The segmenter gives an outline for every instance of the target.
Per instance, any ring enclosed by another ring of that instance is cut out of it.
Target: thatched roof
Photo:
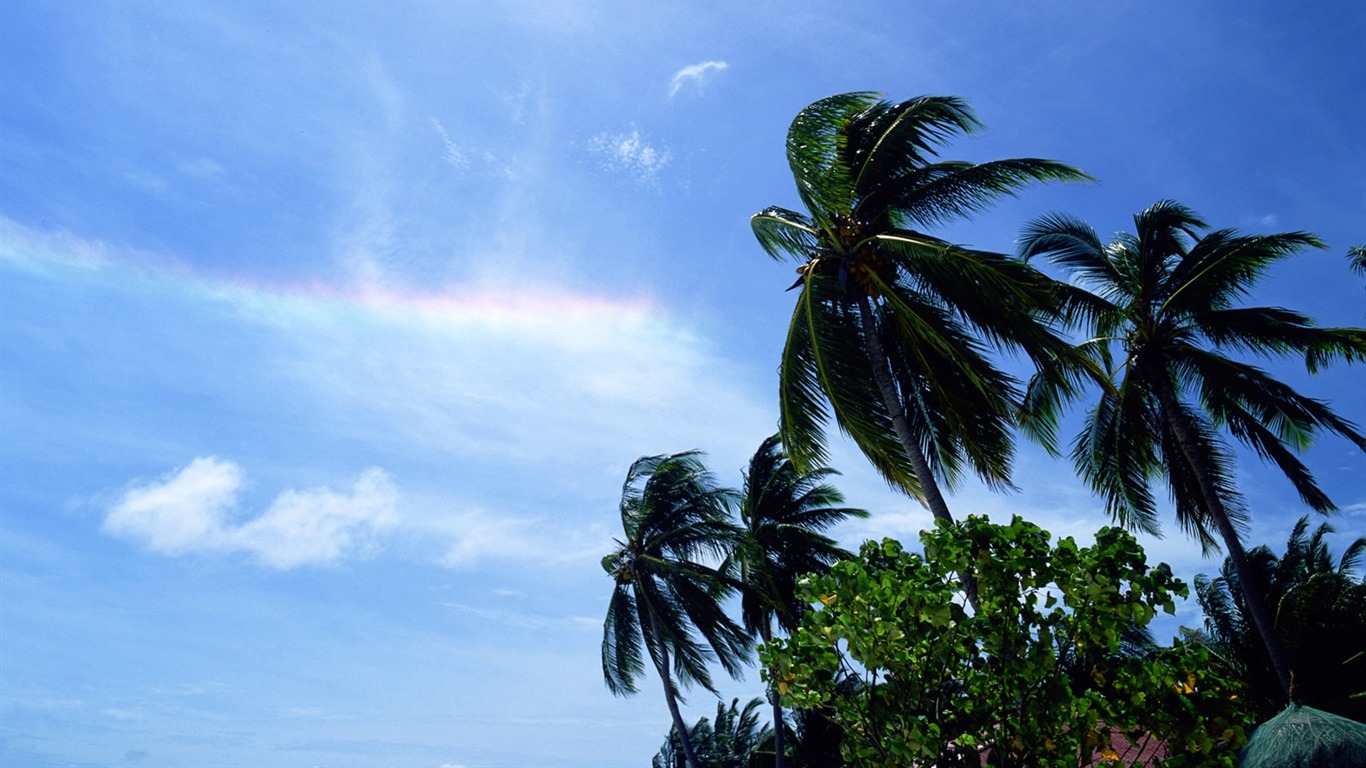
[[[1366,768],[1366,725],[1343,717],[1295,703],[1257,728],[1242,752],[1241,768]]]

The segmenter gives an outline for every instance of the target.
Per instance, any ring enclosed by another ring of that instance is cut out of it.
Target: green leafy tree
[[[1080,548],[1070,537],[1051,545],[1049,533],[1017,518],[1006,527],[971,516],[958,526],[942,523],[921,535],[925,556],[909,553],[893,540],[865,543],[858,559],[835,564],[828,575],[809,580],[804,594],[819,605],[787,639],[780,638],[761,651],[788,703],[799,708],[826,707],[844,730],[843,753],[850,766],[997,766],[1068,767],[1122,761],[1132,745],[1153,739],[1165,743],[1168,754],[1158,764],[1170,766],[1236,765],[1236,749],[1244,742],[1250,722],[1237,697],[1238,684],[1221,675],[1202,644],[1186,644],[1139,655],[1124,652],[1124,639],[1130,627],[1145,627],[1158,611],[1173,612],[1174,598],[1187,592],[1165,564],[1149,568],[1134,537],[1118,528],[1101,529],[1093,546]],[[958,600],[958,573],[971,566],[977,571],[980,608],[968,612]]]
[[[738,542],[740,533],[730,518],[734,491],[717,486],[696,451],[641,458],[632,464],[623,487],[620,511],[625,537],[617,540],[617,549],[603,558],[602,566],[615,582],[604,626],[602,661],[606,686],[616,695],[635,694],[647,655],[661,679],[668,708],[689,768],[701,768],[688,740],[688,730],[679,711],[679,684],[696,683],[715,693],[707,662],[717,660],[730,674],[738,676],[751,654],[751,637],[723,610],[723,603],[734,591],[733,582],[708,561],[720,563]]]
[[[736,698],[727,706],[719,701],[714,721],[703,716],[689,731],[688,738],[696,753],[699,763],[707,768],[770,768],[773,764],[773,730],[766,724],[760,722],[759,715],[763,702],[755,697],[741,709]],[[652,761],[652,768],[682,768],[684,757],[677,731],[671,730],[669,737]]]
[[[991,486],[1008,486],[1018,383],[990,361],[990,347],[1022,348],[1040,360],[1067,354],[1041,316],[1056,310],[1056,295],[1043,275],[1022,262],[1004,255],[953,246],[922,230],[969,216],[1035,182],[1088,178],[1078,170],[1053,161],[1025,158],[975,163],[940,159],[937,152],[953,137],[976,132],[982,126],[966,103],[957,98],[928,96],[891,104],[874,93],[847,93],[819,100],[797,114],[786,137],[787,156],[805,213],[772,206],[751,217],[752,228],[763,248],[776,259],[792,258],[799,264],[798,296],[780,366],[780,431],[785,449],[798,469],[826,464],[825,427],[831,415],[890,484],[923,501],[938,520],[952,520],[939,485],[952,486],[966,465]]]
[[[1234,459],[1222,434],[1228,433],[1284,472],[1311,508],[1326,513],[1335,508],[1296,453],[1322,431],[1339,434],[1366,451],[1366,438],[1322,401],[1304,396],[1259,368],[1228,356],[1228,352],[1249,352],[1269,357],[1300,355],[1311,373],[1334,360],[1366,361],[1366,331],[1358,328],[1322,328],[1305,315],[1284,308],[1235,306],[1270,266],[1304,249],[1321,245],[1316,237],[1302,232],[1247,236],[1228,229],[1199,234],[1207,226],[1190,208],[1162,200],[1135,217],[1135,231],[1104,245],[1087,224],[1066,215],[1048,215],[1028,224],[1020,244],[1023,257],[1044,256],[1067,268],[1095,296],[1075,306],[1089,322],[1093,339],[1083,346],[1108,365],[1113,383],[1104,387],[1073,446],[1072,457],[1082,477],[1104,498],[1110,515],[1127,528],[1159,532],[1152,482],[1160,476],[1167,480],[1179,525],[1210,553],[1220,541],[1233,564],[1248,610],[1285,692],[1289,686],[1289,669],[1238,534],[1248,515],[1233,478]],[[1046,379],[1035,379],[1036,390],[1050,389]]]
[[[1326,540],[1334,528],[1325,522],[1308,534],[1309,518],[1299,519],[1287,540],[1284,553],[1279,556],[1263,545],[1247,552],[1251,570],[1274,615],[1275,630],[1287,654],[1287,660],[1294,676],[1294,698],[1316,708],[1366,723],[1366,575],[1353,575],[1366,548],[1366,536],[1351,542],[1335,564]],[[1260,720],[1266,720],[1284,709],[1285,698],[1247,613],[1238,575],[1227,558],[1217,578],[1199,576],[1194,585],[1205,616],[1205,633],[1215,650],[1231,662],[1247,683]]]
[[[739,506],[742,540],[728,563],[728,570],[742,583],[741,611],[744,627],[765,643],[772,639],[775,627],[791,632],[810,605],[798,598],[797,581],[806,575],[825,573],[833,562],[853,556],[822,532],[845,519],[868,517],[865,510],[840,506],[845,500],[840,492],[824,480],[839,473],[826,467],[800,472],[783,452],[777,435],[766,438],[751,459],[744,477]],[[773,707],[775,766],[784,766],[787,730],[779,697],[773,692],[770,696]]]

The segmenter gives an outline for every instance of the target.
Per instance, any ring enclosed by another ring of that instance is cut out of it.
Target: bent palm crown
[[[714,691],[707,663],[714,658],[732,675],[738,675],[749,656],[749,635],[723,611],[722,603],[734,588],[719,570],[698,560],[710,558],[721,562],[737,542],[739,532],[729,518],[733,491],[716,486],[696,452],[639,458],[631,467],[624,485],[620,509],[625,538],[617,541],[618,548],[602,559],[602,567],[613,577],[614,587],[605,622],[602,655],[604,677],[609,689],[617,695],[636,693],[636,681],[644,671],[646,654],[665,682],[667,698],[679,695],[673,676],[685,684],[696,682]]]
[[[1228,229],[1199,234],[1207,226],[1190,208],[1162,200],[1135,217],[1135,234],[1123,233],[1106,246],[1085,223],[1063,215],[1044,216],[1027,226],[1021,244],[1022,256],[1044,255],[1067,268],[1096,295],[1087,311],[1095,338],[1085,345],[1111,368],[1114,386],[1102,392],[1072,450],[1080,474],[1106,499],[1110,513],[1125,526],[1156,532],[1158,525],[1150,482],[1159,475],[1167,476],[1180,526],[1209,550],[1215,546],[1211,505],[1220,501],[1235,524],[1247,516],[1232,478],[1233,459],[1218,432],[1221,428],[1283,471],[1310,507],[1325,513],[1335,508],[1296,454],[1321,430],[1339,434],[1366,452],[1366,439],[1322,401],[1302,395],[1259,368],[1227,356],[1227,352],[1247,351],[1269,357],[1301,355],[1310,373],[1335,360],[1366,361],[1366,329],[1320,327],[1304,314],[1281,308],[1233,306],[1272,264],[1321,242],[1303,231],[1246,237]]]
[[[786,631],[794,631],[803,612],[809,608],[797,595],[797,581],[810,574],[824,574],[835,561],[854,557],[822,532],[849,518],[868,518],[867,510],[838,506],[844,502],[843,494],[825,480],[839,473],[829,468],[818,468],[808,472],[799,472],[784,453],[777,435],[766,438],[752,457],[745,475],[739,509],[744,541],[725,566],[745,586],[741,593],[741,618],[746,629],[766,642],[771,636],[774,623]]]
[[[1304,315],[1283,308],[1233,306],[1269,266],[1307,247],[1322,246],[1317,237],[1301,232],[1246,237],[1225,229],[1198,235],[1207,226],[1188,207],[1162,200],[1135,217],[1135,234],[1124,234],[1105,246],[1088,225],[1065,215],[1047,216],[1028,224],[1021,245],[1022,256],[1047,255],[1099,293],[1079,304],[1097,337],[1083,345],[1102,363],[1112,363],[1112,345],[1121,356],[1075,442],[1072,455],[1079,472],[1105,500],[1110,514],[1127,527],[1157,532],[1155,502],[1150,486],[1158,476],[1166,477],[1180,526],[1210,552],[1221,539],[1246,598],[1246,604],[1284,694],[1290,691],[1292,669],[1239,538],[1248,513],[1233,480],[1233,458],[1219,431],[1224,430],[1284,472],[1310,507],[1325,513],[1335,508],[1296,454],[1321,430],[1340,434],[1366,452],[1366,439],[1322,401],[1304,396],[1256,367],[1225,355],[1232,350],[1272,356],[1301,355],[1311,373],[1332,360],[1366,361],[1366,329],[1319,327]],[[1047,377],[1039,377],[1034,384],[1048,390]]]
[[[981,125],[964,101],[947,97],[923,97],[892,104],[871,93],[849,93],[822,99],[803,110],[790,125],[786,151],[805,213],[771,206],[750,219],[757,239],[770,256],[798,260],[800,294],[789,329],[780,370],[781,437],[792,462],[803,471],[826,463],[824,428],[831,414],[890,484],[927,501],[938,516],[948,516],[936,483],[954,484],[965,463],[992,486],[1008,486],[1017,383],[987,359],[988,347],[1020,347],[1037,360],[1067,354],[1046,323],[1057,297],[1049,280],[1022,262],[1003,255],[953,246],[918,229],[967,216],[1035,181],[1086,179],[1082,172],[1049,160],[1011,159],[978,164],[938,159],[937,152],[952,136],[974,133]]]

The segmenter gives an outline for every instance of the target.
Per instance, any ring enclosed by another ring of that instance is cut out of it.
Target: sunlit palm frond
[[[880,93],[860,92],[834,95],[818,101],[803,109],[791,123],[786,144],[788,161],[802,201],[814,218],[824,217],[828,212],[852,209],[855,197],[855,182],[849,167],[838,159],[847,138],[840,129],[861,112],[879,101]]]
[[[859,196],[865,197],[909,171],[928,165],[942,147],[955,136],[974,133],[983,127],[968,103],[956,97],[923,96],[896,103],[881,101],[852,116],[843,131],[847,139],[840,159],[851,169]]]
[[[793,258],[803,262],[816,252],[819,244],[818,235],[814,225],[806,215],[778,207],[770,207],[751,217],[751,227],[758,241],[767,253],[777,260]]]

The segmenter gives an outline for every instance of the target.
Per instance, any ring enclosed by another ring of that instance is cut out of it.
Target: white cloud
[[[112,536],[142,541],[151,551],[171,556],[197,552],[246,552],[268,566],[280,569],[334,562],[352,554],[363,554],[373,546],[374,535],[397,524],[397,491],[384,471],[372,467],[361,474],[348,495],[323,488],[281,493],[260,516],[234,526],[227,516],[237,505],[237,495],[243,483],[242,471],[236,464],[213,457],[198,458],[163,480],[131,488],[109,511],[102,528]]]
[[[709,60],[684,67],[675,74],[670,82],[669,97],[673,97],[685,86],[691,84],[700,92],[706,79],[710,73],[721,72],[728,68],[728,64],[724,61]]]
[[[652,184],[656,182],[658,174],[670,162],[670,154],[667,149],[656,148],[638,129],[633,127],[629,133],[619,134],[602,133],[595,137],[589,145],[592,150],[604,158],[606,167],[610,170],[630,176],[643,184]]]
[[[396,489],[386,474],[377,468],[369,468],[360,476],[349,495],[325,489],[301,491],[288,490],[279,495],[263,515],[246,523],[234,532],[233,541],[240,548],[254,553],[261,561],[275,568],[286,569],[302,565],[335,561],[354,551],[369,549],[374,533],[391,527],[398,521],[395,509],[397,497]]]
[[[226,546],[225,513],[236,504],[236,494],[242,482],[241,470],[235,465],[212,457],[198,458],[164,481],[133,488],[111,509],[104,523],[104,530],[114,536],[142,539],[148,548],[161,554],[176,555],[197,551],[221,549]]]

